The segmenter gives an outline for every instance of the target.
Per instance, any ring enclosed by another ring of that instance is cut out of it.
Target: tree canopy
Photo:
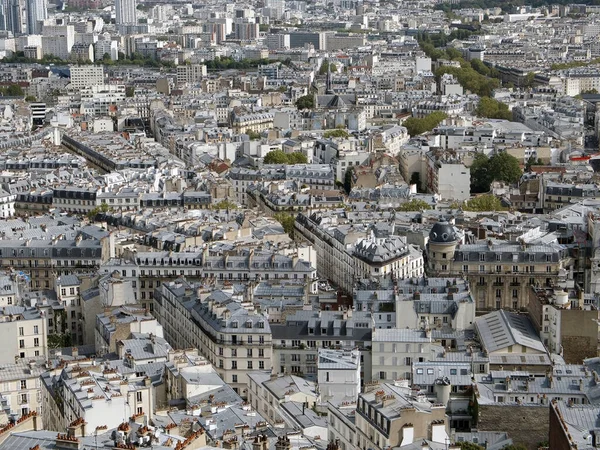
[[[512,120],[512,114],[509,110],[507,105],[499,101],[489,97],[482,97],[479,102],[475,112],[477,116],[485,118],[497,119]]]
[[[463,210],[468,211],[478,212],[495,211],[501,211],[507,209],[502,204],[499,198],[491,194],[481,195],[466,201],[463,207]]]
[[[232,209],[236,209],[238,208],[237,204],[231,201],[227,200],[223,200],[213,205],[213,208],[218,210],[227,209],[227,210]]]
[[[281,150],[273,150],[265,155],[263,160],[264,164],[306,164],[308,161],[306,155],[300,152],[286,153]]]
[[[274,219],[278,221],[282,226],[285,232],[291,237],[293,237],[294,225],[295,221],[295,217],[291,214],[283,212],[279,212],[273,215]]]
[[[411,117],[407,119],[403,122],[403,126],[405,126],[410,136],[414,136],[419,135],[425,132],[430,131],[441,123],[447,116],[444,112],[436,111],[422,118],[417,118]]]
[[[420,199],[414,199],[414,198],[409,201],[402,204],[396,209],[399,211],[407,212],[418,211],[428,210],[432,208],[428,203]]]
[[[471,192],[476,193],[489,192],[492,181],[503,181],[507,183],[517,183],[522,175],[522,171],[518,159],[507,153],[502,152],[494,155],[490,158],[483,154],[478,154],[470,167],[471,177]]]
[[[299,110],[307,109],[311,109],[314,108],[314,99],[313,95],[306,95],[298,98],[297,102],[296,100],[296,105]]]
[[[323,137],[328,138],[333,138],[337,137],[342,138],[346,138],[350,136],[350,134],[345,130],[340,128],[340,129],[326,131],[323,135]]]

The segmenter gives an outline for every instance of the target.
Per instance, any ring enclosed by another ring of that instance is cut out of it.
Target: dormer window
[[[238,321],[232,321],[231,323],[231,327],[234,328],[238,328]]]

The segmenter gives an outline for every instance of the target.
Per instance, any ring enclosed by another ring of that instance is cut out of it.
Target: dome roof
[[[449,243],[457,241],[458,239],[457,233],[452,225],[446,221],[438,221],[432,228],[429,235],[430,242],[439,243]]]

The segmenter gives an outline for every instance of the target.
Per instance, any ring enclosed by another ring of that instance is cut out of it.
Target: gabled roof
[[[498,310],[475,319],[475,325],[483,345],[488,352],[492,352],[503,349],[516,344],[530,348],[540,352],[547,352],[528,317],[514,313],[507,312],[503,310]]]

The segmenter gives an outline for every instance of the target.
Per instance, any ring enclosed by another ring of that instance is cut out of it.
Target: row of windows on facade
[[[24,339],[20,339],[19,342],[19,348],[24,349],[25,347],[25,341]],[[34,338],[34,347],[38,347],[40,346],[40,342],[39,338]]]
[[[253,361],[248,361],[247,364],[247,369],[252,370],[256,368],[253,363]],[[237,361],[232,361],[231,364],[231,369],[233,370],[237,370],[238,366]],[[264,361],[259,361],[258,368],[259,369],[265,369],[265,366]],[[225,369],[223,360],[221,358],[219,361],[219,368],[221,369]]]
[[[250,358],[254,356],[253,349],[246,349],[247,357],[251,357]],[[231,348],[231,356],[233,357],[237,357],[238,353],[237,349],[233,348],[232,350]],[[264,357],[264,349],[260,348],[262,349],[258,349],[258,357]],[[218,352],[219,356],[224,356],[224,349],[221,347],[219,347]],[[240,350],[240,354],[242,353]]]

